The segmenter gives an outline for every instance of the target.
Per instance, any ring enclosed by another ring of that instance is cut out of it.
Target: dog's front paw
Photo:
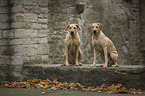
[[[64,63],[66,64],[61,64],[61,66],[69,66],[71,64],[68,63]]]
[[[107,64],[104,64],[103,67],[107,67]]]
[[[119,67],[119,65],[117,64],[113,64],[115,65],[111,65],[111,67]]]
[[[61,64],[61,66],[69,66],[69,64]]]
[[[96,65],[94,64],[90,65],[93,67]]]

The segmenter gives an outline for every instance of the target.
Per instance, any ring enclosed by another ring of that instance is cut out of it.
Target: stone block
[[[14,52],[15,56],[30,56],[37,55],[37,45],[17,45],[13,46],[13,47],[15,51],[15,54]]]
[[[10,27],[8,23],[0,23],[0,29],[8,29]]]
[[[48,6],[48,0],[39,0],[39,3],[37,3],[41,6]]]
[[[12,30],[7,30],[3,31],[3,38],[14,38],[14,31]]]
[[[37,33],[37,32],[32,29],[15,29],[15,38],[19,38],[32,37],[36,37]]]
[[[23,14],[18,14],[14,17],[14,21],[17,22],[23,22],[24,21],[24,17]]]
[[[10,61],[10,56],[4,56],[4,55],[3,56],[0,56],[0,65],[10,65],[11,61]],[[1,46],[0,48],[2,48]],[[2,51],[1,49],[0,51]],[[3,50],[5,50],[3,49]],[[3,48],[4,48],[4,47]]]
[[[25,47],[27,51],[25,55],[28,56],[32,56],[37,55],[37,45],[28,45],[24,47],[24,49]]]
[[[42,63],[41,58],[42,60],[41,55],[36,55],[31,57],[31,62],[30,60],[31,64],[38,64]]]
[[[41,24],[36,23],[32,23],[31,26],[31,28],[36,29],[41,29]]]
[[[31,44],[38,44],[38,38],[31,38]]]
[[[23,64],[29,64],[31,59],[31,57],[23,56]]]
[[[38,47],[37,52],[40,56],[41,53],[41,55],[45,55],[46,53],[46,56],[49,52],[49,45],[47,44],[39,44]]]
[[[23,9],[21,5],[17,5],[19,6],[13,6],[12,9],[12,13],[18,13],[23,12]]]
[[[47,24],[42,24],[41,27],[42,25],[42,29],[48,29],[48,28]]]
[[[8,3],[7,2],[9,1],[5,0],[0,0],[0,6],[7,6]]]
[[[38,19],[38,22],[41,23],[47,24],[47,19]]]
[[[42,44],[43,43],[47,44],[48,40],[47,37],[43,37],[45,38],[37,38],[38,42],[38,43]]]
[[[39,6],[26,6],[23,8],[23,12],[26,13],[39,13],[40,15],[40,10]]]
[[[48,13],[48,8],[46,7],[47,8],[42,8],[40,9],[42,13]]]
[[[12,24],[11,22],[11,27],[15,29],[16,28],[17,29],[21,29],[26,27],[27,23],[25,22],[13,22]]]
[[[37,0],[16,0],[15,2],[16,4],[29,5],[36,5],[37,4]]]
[[[7,6],[5,7],[1,7],[0,10],[0,14],[3,13],[1,14],[8,13],[8,7]]]
[[[31,43],[31,39],[29,38],[24,38],[22,39],[15,39],[11,40],[10,45],[18,45],[23,44],[21,45],[30,44]]]
[[[0,21],[1,23],[5,23],[8,22],[9,18],[7,14],[0,14]]]
[[[35,14],[25,14],[24,17],[24,21],[27,22],[37,22],[37,15]]]
[[[4,46],[8,45],[9,42],[7,41],[9,40],[3,39],[0,40],[0,45],[6,45]]]
[[[48,36],[48,30],[38,30],[37,35],[37,37],[44,37]]]
[[[45,63],[49,61],[49,59],[48,55],[42,55],[42,62],[46,62]]]
[[[128,48],[126,46],[122,46],[123,51],[126,55],[129,51]]]
[[[23,57],[21,56],[13,56],[11,57],[12,59],[11,64],[15,66],[19,65],[19,66],[23,65]]]
[[[127,65],[116,67],[106,67],[108,68],[100,67],[91,67],[90,64],[83,64],[83,66],[66,66],[62,67],[61,64],[51,64],[53,65],[45,64],[36,64],[34,65],[25,65],[24,67],[24,71],[29,69],[29,73],[23,74],[26,76],[25,79],[27,78],[32,79],[35,77],[39,77],[41,79],[45,79],[49,78],[51,81],[55,77],[59,80],[57,81],[63,82],[67,81],[68,82],[78,82],[87,87],[88,86],[100,86],[104,84],[110,85],[115,84],[121,84],[128,89],[131,88],[135,88],[144,90],[145,88],[145,67],[142,65]],[[134,83],[134,82],[138,82],[139,83]]]

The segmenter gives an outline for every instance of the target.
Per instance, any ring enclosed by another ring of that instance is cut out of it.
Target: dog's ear
[[[99,28],[99,30],[102,30],[103,26],[103,24],[99,23],[98,22]]]
[[[88,30],[91,31],[92,24],[91,23],[88,27]]]
[[[77,24],[75,24],[76,26],[79,30],[80,32],[81,27]]]
[[[67,31],[70,25],[68,24],[65,29],[65,31]]]

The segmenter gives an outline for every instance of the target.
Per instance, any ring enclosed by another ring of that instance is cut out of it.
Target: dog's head
[[[100,31],[101,29],[102,31],[103,25],[104,24],[98,23],[93,23],[88,26],[88,30],[94,33],[99,33]]]
[[[77,31],[78,28],[80,31],[81,27],[77,24],[70,24],[66,26],[65,31],[69,30],[70,35],[75,35]]]

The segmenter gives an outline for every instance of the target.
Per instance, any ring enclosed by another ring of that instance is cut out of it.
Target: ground
[[[108,94],[95,92],[91,92],[75,91],[68,91],[58,90],[54,90],[38,89],[33,89],[17,88],[0,88],[0,96],[145,96],[145,95],[141,95],[125,94]],[[47,92],[48,90],[48,93],[44,94],[40,94],[43,92]]]

